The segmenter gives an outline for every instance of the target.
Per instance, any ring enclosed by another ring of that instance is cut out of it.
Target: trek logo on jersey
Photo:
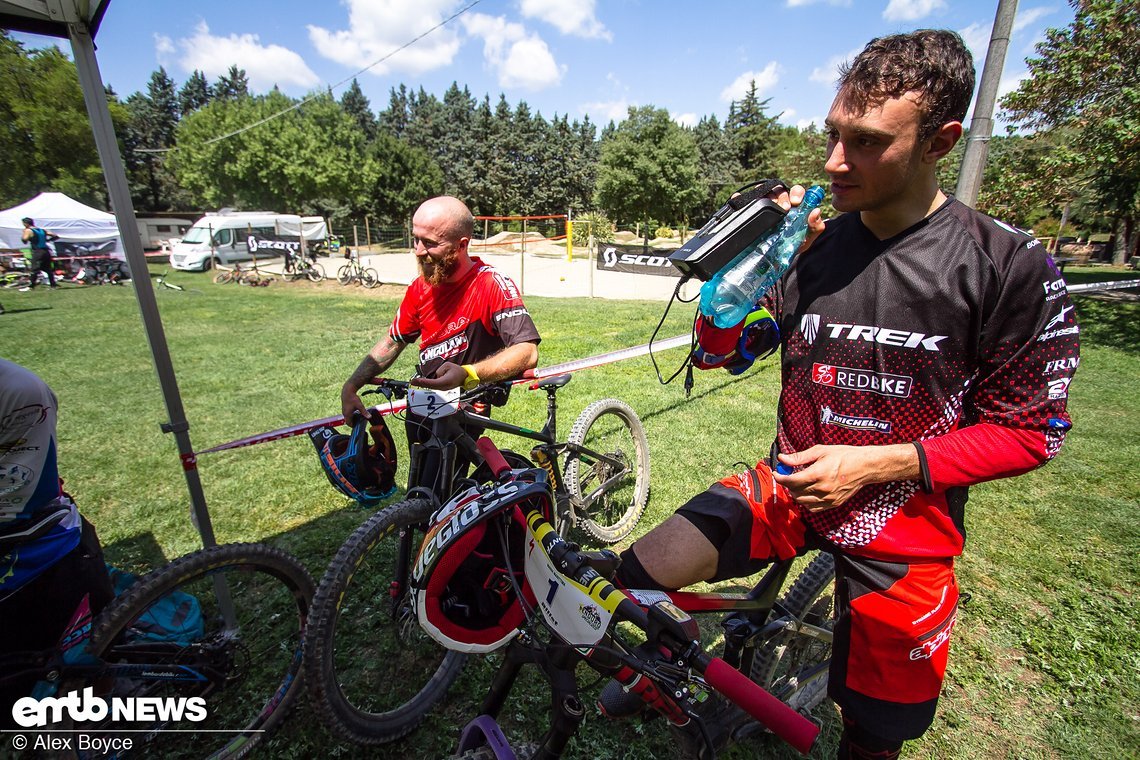
[[[800,329],[807,343],[813,345],[818,335],[821,318],[819,314],[809,314],[804,315],[801,319],[800,325]]]
[[[889,434],[892,429],[892,422],[871,417],[862,417],[840,414],[833,412],[830,407],[822,407],[820,414],[820,423],[826,425],[833,425],[859,431],[865,431]]]
[[[420,363],[424,364],[434,359],[442,358],[447,359],[461,354],[467,350],[468,346],[468,337],[464,334],[460,334],[452,337],[442,342],[426,348],[420,352]]]
[[[812,381],[821,385],[859,392],[871,392],[886,396],[898,398],[908,398],[911,394],[914,378],[886,373],[876,373],[867,370],[815,363],[813,367]]]
[[[1066,399],[1068,394],[1067,391],[1072,378],[1066,377],[1048,382],[1048,398],[1053,400]]]
[[[1042,283],[1045,293],[1046,301],[1051,301],[1061,297],[1067,293],[1067,286],[1066,282],[1062,277],[1049,282]]]
[[[1068,371],[1077,369],[1080,361],[1079,357],[1072,357],[1063,359],[1048,361],[1045,366],[1044,374],[1048,375],[1063,371]]]
[[[943,335],[928,335],[924,333],[870,326],[845,323],[830,323],[826,326],[831,329],[828,337],[832,339],[845,339],[851,341],[863,341],[906,348],[915,348],[920,346],[927,351],[939,352],[938,343],[949,336]]]

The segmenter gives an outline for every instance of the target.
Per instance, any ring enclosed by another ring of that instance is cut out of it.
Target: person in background
[[[28,289],[34,289],[38,282],[38,274],[41,270],[47,274],[50,288],[57,288],[53,266],[51,251],[48,247],[48,241],[59,239],[56,235],[36,226],[33,219],[28,216],[21,220],[25,228],[22,233],[21,238],[23,242],[28,243],[31,251],[30,268],[31,279]]]

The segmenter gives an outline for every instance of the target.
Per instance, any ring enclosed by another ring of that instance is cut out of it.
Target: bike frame
[[[586,716],[574,672],[578,663],[583,661],[602,675],[614,675],[624,669],[634,680],[646,671],[631,665],[631,660],[612,647],[533,646],[537,639],[525,628],[522,634],[511,643],[482,703],[480,716],[465,728],[460,740],[459,753],[477,747],[483,739],[502,738],[496,721],[523,666],[530,663],[541,670],[551,686],[551,725],[531,760],[552,760],[560,756]],[[832,631],[796,619],[779,605],[778,598],[790,572],[795,558],[774,562],[753,588],[745,594],[697,593],[679,591],[625,590],[625,594],[644,609],[665,597],[685,612],[697,614],[732,612],[722,623],[725,633],[724,660],[733,668],[746,674],[751,672],[757,648],[782,631],[789,630],[831,643]],[[688,718],[668,694],[657,690],[655,678],[649,678],[653,684],[642,697],[678,725]],[[605,577],[615,569],[613,555],[604,553],[586,555],[586,563]],[[527,520],[532,526],[543,519],[533,513]],[[542,627],[541,614],[536,611],[531,620]],[[812,679],[828,665],[822,662],[819,669],[811,674]]]

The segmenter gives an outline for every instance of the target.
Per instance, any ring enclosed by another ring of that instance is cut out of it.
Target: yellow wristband
[[[481,381],[473,365],[462,365],[462,368],[466,371],[468,378],[463,384],[463,389],[468,392],[478,386]]]

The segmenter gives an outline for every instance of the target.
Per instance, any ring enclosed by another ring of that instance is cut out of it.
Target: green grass
[[[1140,304],[1126,297],[1100,298],[1076,298],[1083,339],[1082,361],[1069,404],[1075,426],[1058,460],[1028,476],[973,488],[967,512],[968,544],[959,566],[962,588],[971,594],[955,633],[950,669],[936,723],[924,738],[907,746],[907,756],[979,758],[1127,757],[1140,755],[1140,647],[1136,646],[1140,494],[1137,377],[1140,373]],[[158,427],[168,419],[131,288],[105,287],[0,294],[0,354],[41,373],[60,397],[60,469],[83,510],[97,526],[111,562],[135,570],[198,548],[175,442]],[[206,275],[176,273],[171,277],[191,290],[156,292],[193,442],[198,450],[244,436],[337,413],[340,384],[390,322],[399,291],[276,283],[268,289],[214,285]],[[630,402],[646,424],[652,455],[652,496],[638,534],[664,519],[676,506],[742,461],[751,463],[768,451],[780,376],[770,362],[737,379],[722,373],[698,373],[693,397],[686,401],[679,381],[661,387],[647,358],[580,372],[559,395],[562,435],[589,401],[612,395]],[[218,541],[266,540],[296,553],[318,579],[337,547],[363,518],[328,486],[305,436],[200,457],[200,472]],[[526,299],[544,337],[540,363],[544,366],[646,342],[661,313],[660,303]],[[443,710],[403,743],[367,752],[333,742],[302,705],[264,755],[278,757],[436,757],[447,753],[491,678],[493,662],[470,664]],[[669,757],[670,740],[660,721],[638,726],[601,721],[590,711],[569,757]],[[503,717],[512,736],[541,730],[547,699],[539,678],[530,673]],[[544,416],[544,395],[517,389],[502,418],[531,426]],[[792,754],[763,739],[729,751],[727,757]],[[1065,272],[1070,282],[1125,278],[1135,274],[1098,268]],[[675,308],[662,338],[687,332],[690,311]],[[670,374],[682,353],[673,350],[657,358]],[[391,375],[407,376],[413,364],[410,350]],[[819,758],[834,754],[834,730],[817,751]]]

